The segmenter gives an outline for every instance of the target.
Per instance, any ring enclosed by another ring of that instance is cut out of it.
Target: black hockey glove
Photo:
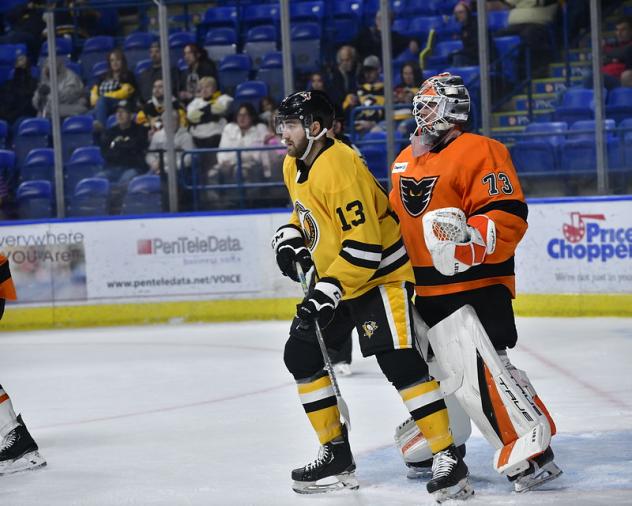
[[[296,268],[296,262],[300,263],[304,273],[307,273],[313,265],[310,253],[305,245],[304,237],[300,229],[293,225],[284,225],[278,229],[273,238],[272,243],[272,248],[274,249],[277,263],[283,275],[290,277],[293,281],[298,282],[299,280]]]
[[[307,328],[311,327],[314,321],[318,320],[319,325],[324,328],[330,323],[333,318],[335,310],[342,298],[342,290],[339,281],[334,278],[323,278],[318,281],[314,287],[297,307],[297,316],[300,320],[299,325]]]

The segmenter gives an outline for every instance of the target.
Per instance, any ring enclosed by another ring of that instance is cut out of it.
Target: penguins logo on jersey
[[[378,328],[377,322],[373,321],[368,321],[364,323],[363,322],[362,328],[366,337],[371,338],[374,333]]]
[[[301,225],[301,227],[304,233],[307,248],[311,251],[313,251],[318,243],[319,237],[319,230],[316,221],[313,217],[310,210],[306,208],[297,200],[295,203],[295,209]]]
[[[408,213],[414,217],[418,217],[425,211],[429,204],[432,197],[432,193],[439,176],[433,176],[431,177],[425,177],[420,180],[410,177],[400,177],[400,193],[403,205]]]

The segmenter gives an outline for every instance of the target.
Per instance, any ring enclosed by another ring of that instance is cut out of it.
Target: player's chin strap
[[[327,133],[328,129],[324,127],[319,134],[315,136],[311,136],[308,128],[305,128],[306,136],[308,140],[308,144],[303,154],[299,159],[303,161],[306,159],[310,152],[314,141],[319,139],[323,137]]]

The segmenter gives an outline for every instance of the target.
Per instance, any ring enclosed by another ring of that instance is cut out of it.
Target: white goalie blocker
[[[428,470],[432,464],[433,455],[428,442],[422,434],[412,416],[397,427],[394,438],[406,464],[412,470],[408,473],[409,478],[416,478],[425,475],[424,467]],[[471,434],[471,427],[470,418],[460,405],[454,394],[445,397],[450,421],[450,429],[457,447],[463,445],[469,438]],[[416,338],[416,346],[428,365],[430,375],[437,379],[444,374],[440,369],[435,359],[428,357],[428,326],[413,307],[413,314]]]
[[[444,395],[454,395],[484,436],[495,447],[494,467],[501,474],[513,476],[529,468],[529,460],[547,451],[555,427],[525,373],[512,366],[505,354],[498,355],[472,306],[465,305],[428,331],[428,339],[441,370],[439,380]]]

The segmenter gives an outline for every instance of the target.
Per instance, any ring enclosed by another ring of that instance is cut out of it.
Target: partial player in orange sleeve
[[[400,221],[402,236],[414,269],[416,294],[415,307],[429,328],[424,353],[430,348],[444,370],[453,372],[454,377],[441,382],[445,395],[454,394],[463,408],[496,450],[494,465],[498,472],[508,477],[517,492],[530,490],[560,475],[550,444],[555,425],[524,372],[515,368],[507,358],[507,349],[515,346],[517,338],[512,302],[515,292],[514,253],[527,228],[527,204],[508,150],[503,144],[487,137],[463,132],[470,110],[470,95],[460,77],[445,73],[426,80],[413,100],[413,112],[417,125],[410,144],[398,155],[391,168],[392,187],[389,200]],[[521,410],[528,413],[532,421],[526,422]],[[519,400],[512,404],[512,396]]]
[[[8,395],[0,384],[0,476],[37,468],[46,465],[44,458],[39,454],[37,445],[31,436],[22,419],[21,415],[16,416],[12,403]],[[0,254],[0,319],[4,316],[5,300],[16,300],[15,286],[11,277],[8,260]]]

